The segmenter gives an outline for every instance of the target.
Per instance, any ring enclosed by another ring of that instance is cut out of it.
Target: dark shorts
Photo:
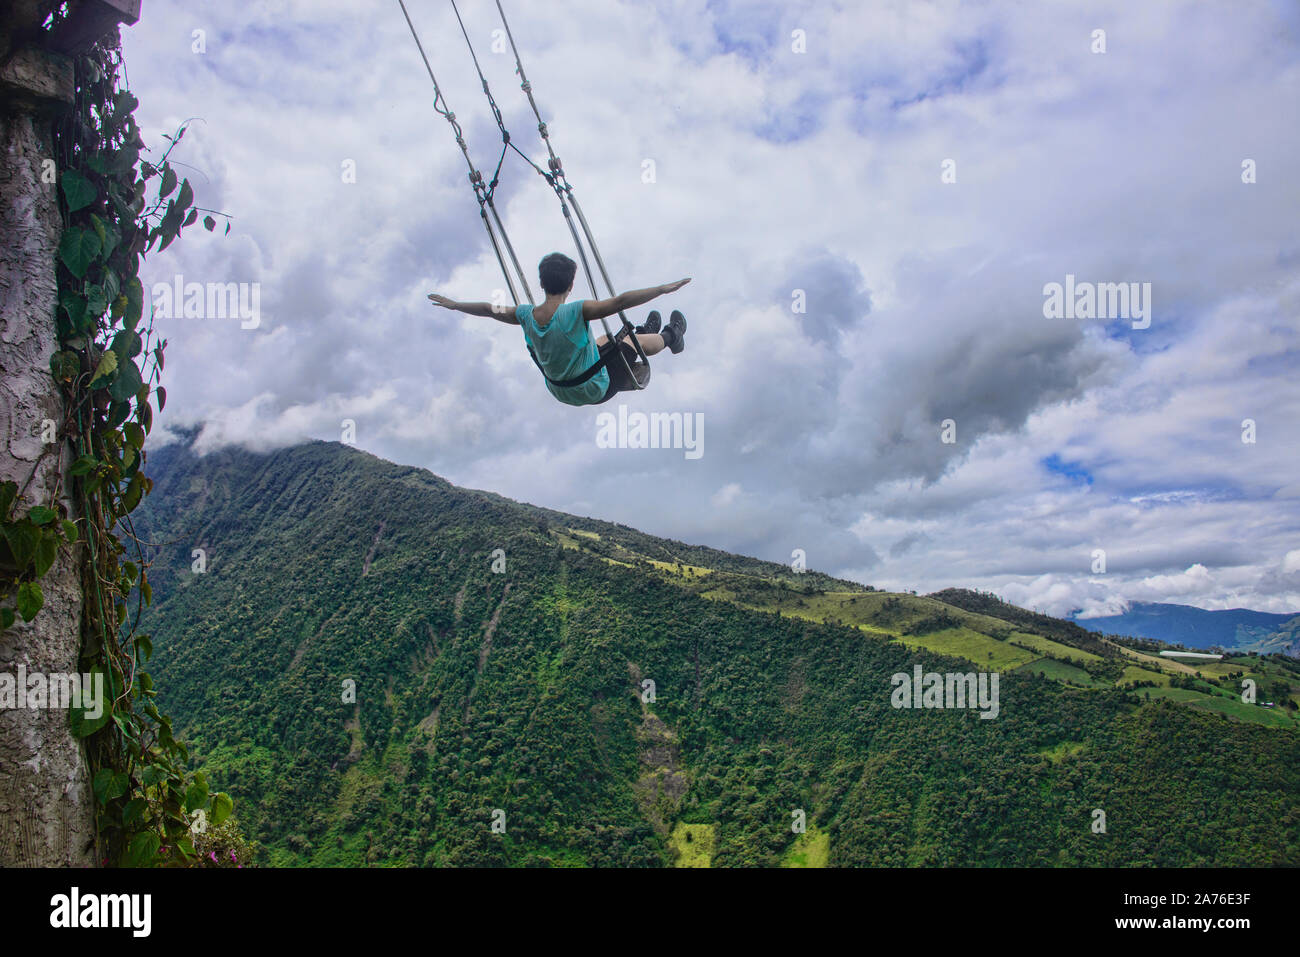
[[[601,404],[611,399],[616,393],[624,391],[635,391],[638,387],[636,382],[629,373],[628,369],[624,362],[615,357],[606,366],[609,376],[610,384],[604,397],[597,404]],[[617,346],[621,346],[628,365],[632,363],[637,357],[635,348],[627,343],[616,344],[608,341],[599,351],[602,357]]]

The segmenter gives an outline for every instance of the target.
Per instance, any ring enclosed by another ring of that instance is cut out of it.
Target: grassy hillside
[[[457,488],[422,470],[397,466],[335,443],[314,443],[265,455],[229,449],[200,459],[180,446],[154,452],[145,536],[154,542],[155,682],[215,784],[233,793],[244,827],[265,846],[264,863],[334,865],[682,866],[1300,864],[1300,737],[1287,707],[1226,709],[1228,685],[1247,670],[1292,699],[1300,676],[1257,657],[1184,672],[1065,622],[957,595],[897,595]],[[891,675],[998,671],[1001,709],[991,721],[972,709],[893,708]],[[1107,813],[1107,833],[1091,830],[1096,808]]]

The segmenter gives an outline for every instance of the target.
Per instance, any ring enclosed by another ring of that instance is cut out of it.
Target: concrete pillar
[[[61,233],[56,183],[49,182],[54,117],[73,102],[73,63],[65,56],[30,44],[9,51],[0,64],[0,443],[0,481],[10,480],[27,489],[15,510],[18,515],[37,502],[48,505],[63,469],[62,490],[69,488],[66,470],[73,456],[62,429],[64,402],[48,366],[55,348],[56,252]],[[0,867],[92,866],[96,863],[93,798],[83,746],[70,733],[67,710],[0,709]],[[14,676],[21,662],[29,672],[72,673],[80,671],[83,549],[64,551],[41,583],[46,603],[35,619],[0,632],[0,671]],[[41,434],[46,420],[59,424],[56,443],[43,444]],[[66,494],[60,495],[74,518]]]

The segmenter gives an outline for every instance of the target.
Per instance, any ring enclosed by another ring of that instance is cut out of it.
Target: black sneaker
[[[648,315],[646,321],[641,325],[635,327],[634,332],[637,334],[654,334],[659,332],[661,328],[661,317],[659,311],[651,311]]]
[[[671,314],[668,326],[663,333],[665,343],[673,354],[678,354],[684,350],[684,336],[687,326],[686,319],[680,311],[674,310]]]

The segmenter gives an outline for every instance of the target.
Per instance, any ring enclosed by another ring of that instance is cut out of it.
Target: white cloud
[[[342,418],[357,421],[357,444],[376,454],[519,499],[629,523],[650,532],[782,560],[801,546],[813,567],[896,588],[981,587],[1044,610],[1115,609],[1128,599],[1300,610],[1294,553],[1300,522],[1293,450],[1300,446],[1295,211],[1300,128],[1284,122],[1300,93],[1295,11],[1275,5],[1109,3],[1078,10],[1028,6],[593,0],[509,5],[529,75],[614,278],[626,288],[695,276],[672,301],[691,321],[686,353],[657,360],[650,391],[627,400],[635,409],[703,412],[710,428],[707,455],[597,449],[594,414],[550,401],[513,328],[433,310],[426,291],[483,300],[501,285],[447,124],[430,109],[431,88],[396,5],[308,0],[218,5],[196,1],[149,5],[124,42],[149,141],[185,118],[199,115],[176,157],[191,165],[199,202],[234,214],[230,237],[194,231],[146,266],[145,281],[260,281],[264,324],[246,331],[234,320],[166,321],[168,406],[160,427],[205,422],[204,446],[239,440],[263,449],[309,436],[337,440]],[[479,165],[493,164],[501,144],[448,6],[416,2],[411,9]],[[1155,315],[1150,330],[1042,318],[1042,288],[1072,272],[1082,280],[1152,282]],[[569,243],[554,196],[525,165],[508,161],[497,198],[525,264]],[[464,11],[494,92],[522,150],[543,157],[508,57],[490,53],[494,7]],[[1087,52],[1095,24],[1106,23],[1110,53]],[[208,53],[191,53],[190,31],[208,30]],[[1257,161],[1259,182],[1240,183],[1244,157]],[[806,290],[808,313],[790,311],[792,288]],[[957,421],[957,443],[939,441],[942,419]],[[807,31],[808,53],[789,50],[794,28]],[[940,163],[956,160],[957,183],[940,183]],[[1107,573],[1090,572],[1096,548],[1107,551]],[[1257,422],[1257,442],[1241,443],[1245,418]],[[642,183],[643,160],[654,159],[658,181]],[[357,183],[342,182],[343,161],[356,161]]]

